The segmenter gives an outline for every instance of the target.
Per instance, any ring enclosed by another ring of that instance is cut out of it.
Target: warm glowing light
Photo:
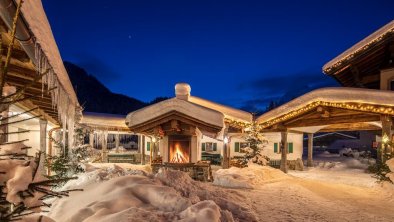
[[[386,144],[389,142],[389,136],[388,138],[387,134],[383,134],[385,135],[382,137],[382,141],[385,145]]]
[[[229,140],[228,137],[224,137],[224,140],[223,140],[225,144],[228,144]]]
[[[189,161],[189,156],[184,152],[183,151],[181,147],[180,143],[176,143],[174,144],[175,148],[172,154],[172,157],[170,161],[172,163],[188,163]]]

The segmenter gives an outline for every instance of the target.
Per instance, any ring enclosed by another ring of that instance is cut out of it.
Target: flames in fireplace
[[[189,158],[187,153],[182,151],[181,144],[179,143],[175,143],[175,150],[170,161],[172,163],[187,163],[189,162]]]
[[[190,145],[189,141],[171,141],[169,145],[170,145],[169,148],[169,162],[174,163],[189,163],[190,161]]]

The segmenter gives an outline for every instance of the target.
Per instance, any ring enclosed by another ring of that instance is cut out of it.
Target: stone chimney
[[[175,86],[175,92],[176,98],[188,101],[190,95],[191,89],[190,85],[186,83],[177,83]]]

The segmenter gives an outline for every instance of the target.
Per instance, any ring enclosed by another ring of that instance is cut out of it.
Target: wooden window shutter
[[[274,153],[278,153],[278,143],[274,143]]]
[[[288,144],[288,153],[293,153],[293,143],[291,142],[289,143]]]
[[[217,151],[217,143],[213,143],[213,151]]]
[[[206,144],[204,143],[200,144],[202,145],[202,151],[206,151]]]
[[[240,150],[240,143],[239,142],[235,142],[235,152],[239,152]]]
[[[151,143],[149,142],[147,142],[147,151],[150,151],[150,147]]]

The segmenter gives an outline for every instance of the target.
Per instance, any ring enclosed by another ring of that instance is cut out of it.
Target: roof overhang
[[[257,123],[266,129],[276,126],[282,126],[286,123],[285,128],[294,128],[303,129],[301,127],[324,126],[325,129],[329,125],[349,123],[365,123],[379,121],[381,114],[394,116],[394,92],[368,89],[352,88],[323,88],[308,93],[293,100],[277,108],[262,115],[257,119]],[[304,119],[297,119],[306,115],[314,115],[313,121]],[[330,116],[330,110],[335,110],[336,117]]]
[[[126,125],[134,132],[147,132],[160,125],[175,120],[180,121],[189,125],[197,127],[203,132],[204,131],[211,133],[218,133],[224,128],[224,118],[223,114],[217,111],[203,107],[181,99],[172,98],[141,109],[128,114],[126,118]]]
[[[81,120],[80,123],[88,127],[92,128],[96,130],[120,131],[124,131],[129,132],[130,130],[125,123],[126,116],[124,115],[107,114],[103,113],[85,112],[84,112]]]
[[[344,66],[347,61],[353,60],[362,53],[375,47],[380,43],[384,42],[390,35],[394,33],[394,20],[393,20],[373,33],[350,48],[345,51],[330,61],[326,63],[323,67],[323,72],[330,75],[335,74],[334,70],[337,70]]]
[[[394,58],[394,20],[378,30],[339,55],[324,65],[322,69],[324,73],[333,77],[344,86],[352,87],[356,86],[359,87],[361,86],[369,88],[379,88],[380,72],[381,69],[393,67],[392,61]]]

